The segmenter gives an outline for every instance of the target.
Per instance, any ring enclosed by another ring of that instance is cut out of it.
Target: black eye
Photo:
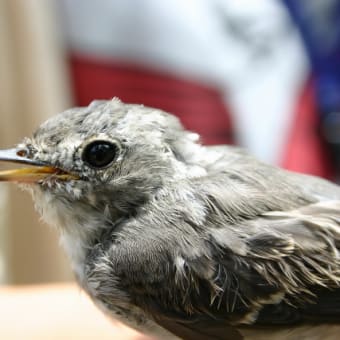
[[[82,154],[82,160],[92,167],[97,168],[103,168],[109,165],[116,158],[119,149],[117,145],[111,142],[105,141],[94,141],[87,145],[84,150]]]

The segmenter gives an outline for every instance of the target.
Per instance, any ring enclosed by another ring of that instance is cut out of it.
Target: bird
[[[142,332],[163,339],[209,340],[214,339],[244,339],[253,331],[259,334],[274,334],[281,329],[285,330],[308,325],[330,325],[329,330],[340,324],[340,187],[327,180],[286,170],[262,162],[240,147],[226,145],[204,146],[196,132],[187,131],[175,116],[162,110],[136,104],[127,104],[114,97],[110,100],[95,100],[86,107],[71,108],[48,119],[36,131],[13,148],[0,151],[0,161],[28,165],[0,172],[0,181],[16,182],[31,193],[37,210],[45,221],[60,230],[60,240],[69,258],[78,283],[105,313]]]

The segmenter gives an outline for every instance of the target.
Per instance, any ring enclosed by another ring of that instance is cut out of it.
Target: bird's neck
[[[60,231],[60,242],[69,257],[74,272],[80,282],[84,282],[85,264],[87,253],[94,245],[96,238],[107,228],[114,223],[113,219],[108,220],[107,216],[104,213],[92,208],[88,205],[82,204],[70,204],[66,201],[61,200],[52,195],[47,192],[41,192],[40,190],[33,193],[36,207],[45,222],[50,225],[54,226]]]

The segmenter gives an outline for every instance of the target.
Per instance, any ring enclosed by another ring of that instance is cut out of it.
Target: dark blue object
[[[340,0],[283,0],[290,14],[293,21],[300,31],[303,40],[309,57],[316,88],[316,99],[320,116],[320,130],[324,139],[332,149],[335,163],[340,170]]]

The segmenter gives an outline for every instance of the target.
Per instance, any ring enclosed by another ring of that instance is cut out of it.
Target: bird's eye
[[[95,141],[88,144],[85,148],[82,154],[82,160],[90,166],[94,168],[103,168],[107,166],[112,163],[115,159],[118,153],[118,149],[119,149],[117,145],[111,142],[107,141]]]

